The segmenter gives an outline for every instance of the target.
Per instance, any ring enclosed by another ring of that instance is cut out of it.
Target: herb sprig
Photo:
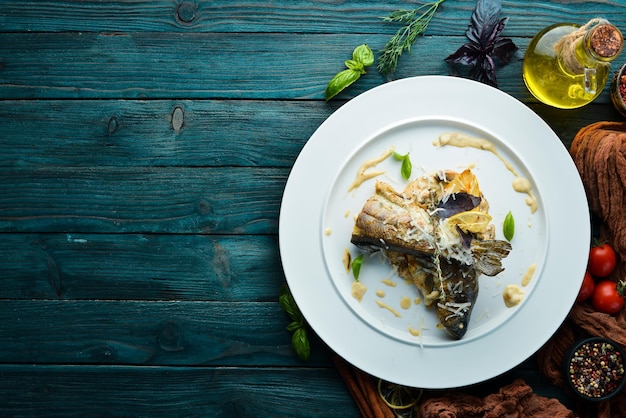
[[[418,36],[424,34],[431,20],[439,7],[446,0],[436,0],[431,2],[425,3],[412,10],[398,10],[393,12],[382,20],[389,22],[396,22],[405,25],[397,31],[386,44],[383,48],[379,57],[377,67],[380,73],[387,76],[395,71],[400,57],[405,50],[410,52],[411,47],[416,40]]]
[[[375,59],[372,51],[366,43],[358,46],[353,50],[352,59],[345,61],[344,65],[348,68],[336,74],[329,82],[325,91],[325,100],[328,101],[349,86],[359,79],[361,75],[366,74],[365,68],[372,65]]]
[[[497,87],[497,83],[495,69],[497,64],[506,65],[517,55],[518,48],[511,39],[500,36],[509,20],[508,16],[499,20],[501,9],[501,0],[478,0],[465,35],[470,40],[444,60],[451,64],[459,64],[470,67],[469,77],[482,83]]]
[[[291,321],[287,327],[288,331],[293,332],[291,341],[291,345],[298,358],[304,361],[308,361],[310,354],[310,346],[306,323],[304,317],[297,306],[293,297],[287,286],[283,285],[279,298],[279,303],[281,307],[287,314],[290,317]]]

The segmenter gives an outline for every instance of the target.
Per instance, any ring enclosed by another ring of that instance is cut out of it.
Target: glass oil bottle
[[[548,27],[538,33],[529,43],[524,59],[522,72],[525,83],[530,92],[540,101],[554,107],[566,109],[578,108],[591,102],[601,93],[610,75],[610,64],[622,51],[624,42],[622,34],[619,29],[604,19],[593,19],[583,26],[567,23],[556,24]]]

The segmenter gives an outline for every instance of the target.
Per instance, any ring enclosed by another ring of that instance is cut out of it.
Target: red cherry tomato
[[[614,251],[610,245],[605,243],[600,245],[591,247],[589,255],[588,270],[593,277],[600,278],[605,277],[612,273],[616,264],[616,256]]]
[[[621,310],[625,302],[623,295],[618,290],[617,285],[618,284],[610,280],[605,280],[596,284],[591,299],[592,304],[597,311],[609,314],[614,314]]]
[[[582,302],[588,299],[593,294],[595,286],[595,282],[593,278],[590,273],[586,270],[583,281],[576,300],[578,302]]]

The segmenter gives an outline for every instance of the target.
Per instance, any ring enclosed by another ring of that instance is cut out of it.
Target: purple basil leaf
[[[471,233],[464,232],[459,226],[460,225],[456,225],[456,229],[458,234],[461,239],[462,246],[466,249],[470,248],[473,237]]]
[[[445,62],[465,65],[474,65],[476,62],[480,53],[480,52],[473,43],[466,43],[460,47],[457,51],[446,58],[445,57]]]
[[[497,87],[497,83],[495,69],[497,64],[507,64],[516,56],[518,49],[511,39],[500,37],[509,19],[508,17],[499,19],[501,8],[501,0],[477,0],[476,6],[470,20],[470,24],[466,32],[469,42],[460,47],[456,52],[447,57],[445,61],[451,64],[460,64],[470,67],[469,77],[480,82]]]
[[[493,54],[494,58],[498,60],[500,64],[509,64],[516,55],[518,48],[511,39],[507,38],[499,38],[495,44],[493,50]]]
[[[510,18],[506,17],[500,20],[494,25],[492,29],[487,35],[482,44],[484,48],[489,48],[493,46],[498,40],[500,35],[504,29],[509,19]]]
[[[466,193],[460,192],[451,194],[447,200],[439,202],[437,209],[443,209],[437,212],[439,218],[447,218],[461,212],[470,211],[480,204],[482,198]]]
[[[466,36],[473,42],[485,46],[484,42],[492,31],[492,28],[496,25],[501,9],[501,0],[478,0],[474,11],[471,17],[470,24],[466,32]]]
[[[495,64],[493,60],[489,55],[485,55],[479,60],[475,66],[470,69],[469,76],[475,80],[492,86],[497,87],[497,83],[495,71]]]

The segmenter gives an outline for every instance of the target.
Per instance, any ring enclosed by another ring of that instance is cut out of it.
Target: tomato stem
[[[626,281],[622,280],[620,280],[620,281],[616,283],[616,290],[619,296],[623,297],[625,296],[626,286]]]

